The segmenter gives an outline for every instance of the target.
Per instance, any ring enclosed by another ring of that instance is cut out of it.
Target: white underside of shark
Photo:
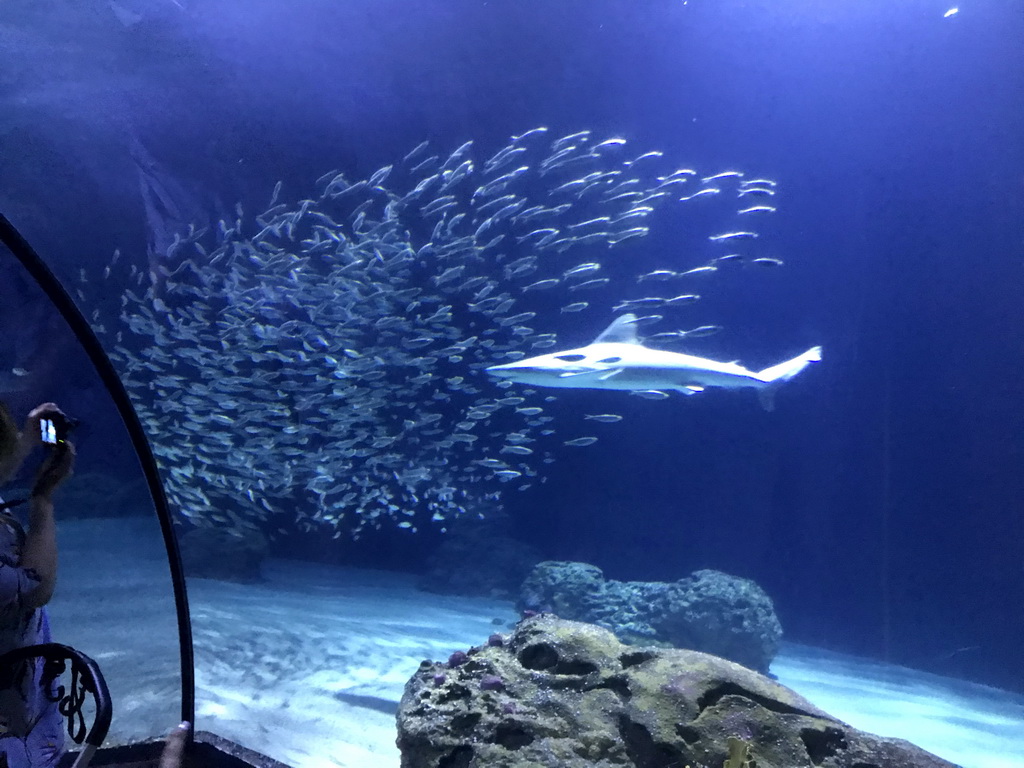
[[[623,390],[638,392],[674,390],[691,395],[713,387],[731,389],[749,388],[757,390],[762,404],[767,410],[772,410],[774,395],[779,386],[801,372],[809,365],[822,359],[821,347],[816,345],[799,356],[760,371],[751,371],[736,362],[722,362],[643,346],[637,335],[636,315],[627,314],[618,318],[588,346],[533,357],[510,363],[488,367],[485,371],[494,376],[525,384],[548,387]]]

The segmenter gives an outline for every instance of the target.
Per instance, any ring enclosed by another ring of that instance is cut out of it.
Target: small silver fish
[[[578,132],[561,137],[553,142],[551,147],[552,151],[556,153],[575,141],[579,139],[585,140],[590,135],[591,131],[587,130],[583,130]]]
[[[700,299],[700,295],[690,294],[684,294],[670,298],[664,300],[664,306],[685,306],[694,303]]]
[[[508,466],[505,462],[497,459],[489,459],[484,459],[476,460],[475,463],[488,468],[500,468]]]
[[[516,445],[506,445],[501,448],[500,453],[522,455],[532,455],[533,450],[524,446]]]
[[[646,399],[653,400],[663,400],[669,397],[668,393],[658,390],[637,390],[635,391],[631,391],[630,394]]]
[[[711,195],[719,194],[722,190],[712,187],[702,189],[689,196],[684,196],[679,198],[680,201],[687,201]],[[742,189],[740,193],[742,195]]]
[[[630,161],[627,161],[622,164],[628,167],[646,159],[662,157],[664,153],[660,151],[650,151],[642,154]]]
[[[637,309],[652,308],[660,306],[664,304],[665,299],[658,297],[645,297],[643,298],[624,300],[614,307],[612,311],[627,311]]]
[[[637,326],[651,325],[657,323],[664,319],[664,316],[659,314],[653,314],[651,315],[637,317],[633,323]]]
[[[597,144],[593,147],[594,150],[598,150],[615,147],[622,146],[627,143],[626,139],[617,137],[613,137],[605,140]]]
[[[549,130],[546,126],[541,126],[536,128],[529,130],[518,136],[512,136],[512,142],[519,142],[532,136],[547,132]]]
[[[738,239],[751,239],[759,237],[758,233],[750,231],[737,231],[709,236],[708,240],[712,242],[719,242]]]
[[[604,277],[585,281],[570,286],[568,290],[574,292],[576,291],[594,289],[605,286],[610,282],[610,278]]]
[[[565,271],[562,275],[566,278],[590,274],[601,269],[601,264],[592,262],[580,264]]]
[[[667,269],[657,269],[639,276],[636,282],[641,283],[650,280],[655,281],[659,281],[671,279],[679,276],[679,273],[675,271]]]
[[[425,140],[419,144],[403,158],[403,163],[407,163],[410,161],[426,149],[429,145],[429,140]]]
[[[517,242],[522,243],[532,238],[536,238],[542,240],[549,238],[553,235],[557,236],[560,230],[553,228],[540,228],[532,231],[524,235],[517,237]]]
[[[722,330],[722,326],[716,325],[705,325],[683,332],[686,337],[690,337],[699,338],[714,335]]]
[[[392,165],[387,165],[374,172],[368,180],[369,186],[376,186],[384,182],[391,172],[393,167]]]
[[[729,254],[717,257],[711,261],[711,265],[720,263],[737,262],[742,260],[742,254]]]
[[[505,165],[518,155],[527,151],[526,148],[513,146],[509,146],[504,148],[487,160],[484,165],[484,173],[490,173]]]
[[[610,233],[607,239],[610,244],[617,244],[636,237],[646,236],[649,232],[649,227],[635,227],[623,231]]]
[[[705,177],[700,180],[703,185],[716,180],[728,178],[739,178],[743,176],[743,173],[738,171],[725,171],[720,173]]]
[[[589,436],[576,438],[570,440],[564,441],[563,445],[574,447],[583,447],[591,445],[597,442],[598,438],[596,437]]]
[[[589,414],[584,417],[586,420],[590,420],[602,423],[615,423],[620,421],[624,418],[620,415],[612,414],[595,414],[591,415]]]

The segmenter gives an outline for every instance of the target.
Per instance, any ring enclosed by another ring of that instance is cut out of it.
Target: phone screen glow
[[[41,438],[44,443],[53,444],[57,442],[56,428],[53,420],[47,419],[41,419],[40,422]]]

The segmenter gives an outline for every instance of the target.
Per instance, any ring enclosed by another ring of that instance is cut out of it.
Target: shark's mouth
[[[620,369],[610,368],[585,368],[587,369],[571,370],[558,374],[558,378],[570,378],[588,375],[605,374],[617,372]]]

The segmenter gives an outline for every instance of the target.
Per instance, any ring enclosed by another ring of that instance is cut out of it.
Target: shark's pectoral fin
[[[593,374],[595,372],[591,370],[583,370],[579,371],[569,371],[558,374],[558,378],[567,378]]]
[[[776,390],[776,386],[767,386],[757,390],[758,399],[761,405],[764,410],[770,412],[774,410],[774,398]]]
[[[598,377],[600,381],[606,381],[611,379],[615,376],[621,373],[624,369],[620,368],[616,368],[609,371],[605,373]]]

